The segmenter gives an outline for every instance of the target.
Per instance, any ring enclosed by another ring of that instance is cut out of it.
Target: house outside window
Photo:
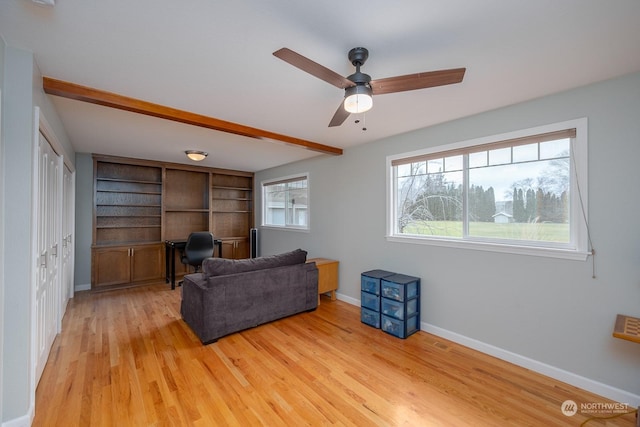
[[[262,223],[263,226],[302,230],[309,230],[309,205],[308,182],[308,174],[304,174],[279,179],[262,183],[263,202]]]
[[[388,239],[392,240],[518,253],[579,259],[585,259],[588,253],[588,238],[586,218],[586,183],[587,170],[586,118],[562,123],[469,141],[432,149],[392,156],[387,159],[389,192]]]

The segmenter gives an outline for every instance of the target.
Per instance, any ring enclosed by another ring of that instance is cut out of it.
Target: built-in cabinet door
[[[61,317],[60,311],[61,291],[60,271],[62,246],[60,241],[61,231],[62,159],[55,152],[44,136],[40,133],[38,147],[38,177],[37,235],[38,257],[35,310],[36,314],[36,382],[39,380],[47,360],[51,346],[58,331],[59,321]]]
[[[249,244],[247,238],[243,238],[239,239],[222,239],[222,257],[230,259],[244,259],[249,257]]]
[[[131,260],[131,274],[133,282],[138,282],[152,280],[159,280],[163,278],[164,264],[163,259],[164,249],[163,245],[158,244],[156,245],[148,245],[132,247]]]
[[[93,268],[93,285],[99,287],[131,283],[130,253],[131,247],[104,247],[102,248],[97,248],[93,250],[92,264]]]
[[[119,246],[93,248],[92,259],[93,272],[92,287],[97,288],[162,279],[164,270],[164,246],[159,244]]]

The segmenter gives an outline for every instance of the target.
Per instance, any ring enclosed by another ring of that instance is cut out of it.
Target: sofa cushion
[[[298,264],[306,262],[307,252],[301,249],[298,249],[293,251],[270,256],[239,260],[219,258],[208,258],[204,260],[202,266],[205,277],[219,276],[246,272],[258,270]]]

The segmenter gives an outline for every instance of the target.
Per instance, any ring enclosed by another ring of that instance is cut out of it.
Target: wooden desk
[[[307,260],[307,262],[315,262],[318,269],[318,304],[320,304],[320,294],[322,294],[330,292],[331,301],[336,301],[336,291],[338,287],[338,270],[339,262],[335,260],[323,258],[312,258]]]
[[[640,344],[640,318],[633,317],[619,314],[617,316],[613,334],[614,337],[623,339],[635,342]]]
[[[176,268],[175,252],[177,248],[180,253],[183,253],[187,240],[185,239],[178,240],[165,240],[165,282],[171,284],[171,289],[175,290]],[[214,239],[214,243],[218,248],[218,257],[222,257],[222,240],[218,239]]]

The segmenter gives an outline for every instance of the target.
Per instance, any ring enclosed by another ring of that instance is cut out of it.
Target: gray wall
[[[4,202],[0,215],[4,220],[3,246],[12,250],[6,250],[1,260],[4,277],[4,315],[2,322],[4,343],[2,351],[2,420],[6,421],[26,417],[32,409],[33,397],[30,374],[32,317],[31,283],[32,263],[31,241],[32,198],[32,175],[34,107],[38,105],[73,163],[74,152],[54,108],[42,90],[42,77],[34,61],[32,53],[6,45],[2,55],[2,165]]]
[[[360,272],[379,268],[422,277],[421,311],[423,323],[533,360],[640,397],[640,345],[611,337],[617,312],[640,316],[640,226],[638,221],[640,169],[636,163],[640,157],[640,73],[620,78],[431,127],[346,150],[342,157],[324,156],[256,173],[256,186],[259,191],[260,181],[302,172],[310,172],[311,231],[307,233],[262,229],[260,241],[262,256],[300,247],[308,250],[310,256],[335,258],[340,261],[340,297],[353,303],[359,300]],[[589,216],[593,241],[597,254],[595,258],[596,278],[592,278],[591,257],[587,262],[390,242],[385,240],[386,202],[386,156],[434,146],[574,119],[587,116],[589,123]],[[256,224],[260,224],[261,193],[256,191]]]
[[[4,317],[4,262],[4,214],[0,218],[0,323],[3,325],[7,323]],[[4,170],[4,158],[3,135],[0,133],[0,212],[4,212],[4,187],[5,183]],[[0,97],[4,89],[4,67],[5,45],[4,40],[0,36]],[[3,367],[0,362],[0,423],[3,418]],[[4,334],[3,327],[0,325],[0,355],[4,354]],[[0,132],[2,131],[2,112],[3,106],[0,102]]]
[[[76,237],[74,283],[76,290],[85,290],[90,289],[91,281],[91,253],[93,218],[93,162],[91,154],[83,153],[76,153],[76,222]]]
[[[29,388],[29,375],[31,320],[30,285],[31,259],[30,223],[31,215],[31,191],[33,110],[32,95],[33,58],[29,53],[10,47],[5,48],[5,69],[3,93],[3,141],[4,175],[14,186],[5,181],[5,205],[3,213],[5,224],[4,246],[12,248],[4,255],[5,295],[4,317],[3,321],[4,345],[2,362],[3,376],[3,422],[26,414],[30,405]]]

